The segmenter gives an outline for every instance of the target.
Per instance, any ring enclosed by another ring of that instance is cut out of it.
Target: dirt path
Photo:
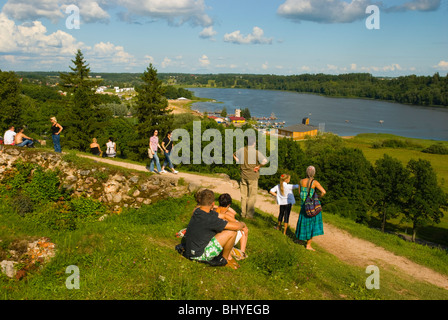
[[[379,267],[397,271],[401,274],[406,274],[415,279],[427,282],[448,290],[448,277],[438,273],[428,268],[415,263],[406,258],[394,254],[372,243],[352,236],[347,232],[337,228],[327,223],[324,223],[324,235],[317,237],[314,241],[323,249],[346,263],[364,268],[370,265],[375,265]],[[228,193],[236,200],[240,200],[240,192],[237,183],[227,178],[213,177],[207,177],[188,173],[180,172],[177,174],[167,173],[163,175],[178,178],[183,178],[188,183],[192,183],[196,185],[206,187],[217,193]],[[257,198],[256,207],[265,212],[278,217],[278,207],[271,196],[260,193]],[[85,157],[110,164],[140,171],[147,171],[146,166],[125,163],[112,160],[112,159],[84,156]],[[298,219],[298,213],[293,211],[290,217],[290,226],[294,230]]]

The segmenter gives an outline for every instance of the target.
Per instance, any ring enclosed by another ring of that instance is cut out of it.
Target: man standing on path
[[[268,160],[264,155],[255,148],[256,142],[255,137],[249,136],[247,146],[236,151],[233,156],[236,162],[240,164],[241,176],[240,184],[241,202],[241,213],[244,218],[254,219],[256,197],[258,192],[258,180],[260,175],[259,171],[261,167],[267,164]]]

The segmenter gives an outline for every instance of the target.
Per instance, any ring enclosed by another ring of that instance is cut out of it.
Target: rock
[[[189,183],[188,187],[188,191],[192,193],[193,192],[194,192],[200,188],[201,186],[193,182],[191,183]]]
[[[132,195],[134,198],[139,196],[141,192],[137,189],[137,190],[134,191]]]
[[[115,203],[118,203],[122,201],[122,197],[120,193],[115,193],[117,194],[113,195],[112,201]]]
[[[3,260],[0,264],[1,270],[7,277],[12,278],[14,277],[17,271],[16,271],[14,267],[17,263],[18,262],[13,261]]]
[[[90,170],[80,170],[79,173],[80,175],[85,176],[86,176],[90,174]]]
[[[128,180],[134,184],[137,184],[139,180],[138,176],[133,176]]]

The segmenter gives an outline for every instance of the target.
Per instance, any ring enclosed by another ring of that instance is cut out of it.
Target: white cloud
[[[172,60],[167,57],[165,57],[161,64],[162,68],[166,68],[166,67],[170,66],[170,65],[172,61]]]
[[[448,61],[442,61],[444,60],[440,61],[438,65],[434,66],[434,68],[444,70],[448,70]]]
[[[349,1],[337,0],[287,0],[279,6],[277,12],[280,16],[291,19],[296,22],[307,21],[311,21],[321,23],[349,23],[366,18],[366,8],[370,5],[376,5],[385,12],[429,11],[437,10],[440,6],[440,0],[415,0],[406,2],[402,5],[398,6],[387,7],[382,1],[366,0],[353,0]]]
[[[205,28],[200,32],[199,36],[200,38],[214,40],[212,37],[218,33],[213,29],[213,26],[210,26]]]
[[[279,15],[293,20],[299,22],[303,20],[308,21],[312,21],[322,23],[345,23],[352,22],[365,17],[365,11],[368,5],[372,4],[372,1],[368,0],[353,0],[349,3],[341,0],[287,0],[282,4],[280,5],[277,11]]]
[[[0,13],[0,44],[0,52],[5,53],[13,53],[38,54],[42,56],[51,55],[72,55],[79,48],[83,48],[87,47],[81,42],[78,42],[73,36],[60,30],[50,34],[48,34],[45,26],[39,21],[27,22],[17,26],[14,21],[10,20],[4,13]]]
[[[19,21],[32,20],[38,18],[46,18],[50,20],[55,23],[60,19],[64,17],[64,15],[59,5],[59,1],[55,0],[44,0],[40,1],[26,0],[9,0],[3,7],[2,11],[10,17]]]
[[[264,62],[266,63],[262,64],[262,68],[263,70],[267,70],[268,68],[268,62]]]
[[[86,53],[93,57],[93,61],[96,63],[102,62],[100,64],[106,66],[108,63],[125,65],[129,66],[130,65],[135,65],[135,60],[133,56],[125,51],[123,46],[118,46],[113,44],[109,42],[105,43],[101,42],[96,44],[95,44],[92,50]]]
[[[199,62],[202,67],[208,67],[210,65],[210,61],[208,57],[206,55],[202,55],[202,56],[203,57],[199,58]]]
[[[144,57],[145,59],[145,63],[148,64],[154,64],[154,60],[155,61],[153,57],[149,55],[145,55]]]
[[[254,27],[252,33],[246,36],[242,35],[240,31],[240,30],[235,31],[231,33],[228,33],[224,35],[224,41],[227,42],[238,44],[272,44],[272,38],[267,38],[264,36],[264,32],[261,28],[257,27]]]
[[[206,8],[204,0],[172,0],[168,1],[164,0],[112,0],[111,2],[128,10],[132,14],[139,16],[165,19],[175,25],[181,25],[188,22],[194,25],[199,25],[205,27],[212,25],[213,21],[205,12]]]
[[[18,64],[24,62],[23,66],[34,69],[44,66],[47,68],[66,68],[71,64],[70,59],[72,59],[78,49],[81,49],[87,61],[93,68],[97,69],[101,68],[107,70],[114,66],[127,67],[136,65],[135,59],[132,55],[125,51],[124,47],[108,42],[99,42],[92,47],[86,45],[78,40],[70,34],[60,30],[52,33],[49,33],[46,27],[39,21],[26,22],[18,25],[7,17],[4,13],[0,13],[0,52],[9,57],[6,61],[13,62],[13,57]]]
[[[123,9],[123,11],[118,14],[118,18],[132,20],[132,16],[156,19],[163,19],[174,25],[181,25],[187,22],[205,27],[213,25],[213,21],[206,13],[206,6],[204,0],[172,0],[168,1],[164,0],[38,0],[8,0],[2,10],[11,18],[22,21],[28,21],[43,18],[50,19],[54,24],[66,17],[65,8],[69,5],[74,5],[79,6],[81,21],[88,23],[95,22],[109,22],[110,16],[107,10]]]

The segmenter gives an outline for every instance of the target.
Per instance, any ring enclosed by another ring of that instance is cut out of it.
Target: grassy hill
[[[58,232],[49,229],[37,228],[32,223],[26,223],[4,203],[0,203],[0,237],[4,246],[16,239],[20,239],[45,236],[50,238],[57,246],[57,256],[41,270],[32,272],[20,281],[12,280],[0,275],[0,299],[25,299],[38,300],[81,299],[96,300],[101,299],[212,300],[287,300],[392,299],[448,299],[448,291],[428,284],[417,282],[410,278],[387,269],[381,271],[381,289],[367,290],[365,284],[368,275],[363,268],[350,266],[316,247],[318,252],[309,252],[290,238],[273,229],[275,222],[272,216],[257,211],[256,221],[247,221],[250,231],[248,250],[249,258],[240,262],[241,268],[236,271],[225,267],[215,268],[199,263],[189,261],[178,254],[173,247],[180,242],[174,235],[177,231],[186,226],[195,204],[192,195],[178,199],[163,200],[155,204],[136,209],[124,209],[122,213],[108,218],[104,221],[86,224],[74,231]],[[65,284],[68,276],[65,271],[69,265],[76,265],[80,271],[80,289],[67,289]]]

